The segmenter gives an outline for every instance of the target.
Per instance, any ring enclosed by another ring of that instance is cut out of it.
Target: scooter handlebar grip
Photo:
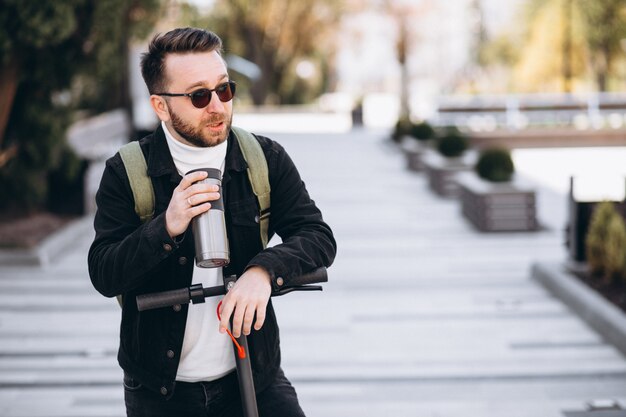
[[[326,267],[320,267],[308,273],[295,277],[290,280],[286,286],[290,287],[294,287],[305,286],[311,284],[322,283],[328,281],[328,276]]]
[[[190,301],[190,295],[189,288],[181,288],[174,290],[140,295],[136,297],[137,305],[139,311],[143,311],[153,309],[172,306],[179,304],[188,304]]]

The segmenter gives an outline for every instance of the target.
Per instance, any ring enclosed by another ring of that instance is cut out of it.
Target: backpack
[[[267,247],[268,239],[268,231],[270,211],[270,189],[268,168],[266,158],[258,141],[249,131],[233,126],[231,129],[240,147],[245,160],[248,166],[247,172],[250,183],[259,205],[259,216],[260,236],[263,248]],[[155,197],[151,180],[147,174],[147,164],[138,141],[134,141],[125,145],[119,150],[130,184],[135,204],[135,211],[143,224],[154,217]],[[121,296],[118,296],[118,301],[121,307]]]

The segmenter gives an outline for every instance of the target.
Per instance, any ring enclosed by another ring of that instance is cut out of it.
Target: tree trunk
[[[572,32],[573,4],[572,0],[566,0],[564,3],[565,10],[564,11],[563,55],[562,71],[563,81],[563,92],[568,93],[572,93],[572,83],[573,73],[571,56],[572,58]]]
[[[598,91],[603,92],[607,91],[608,85],[608,77],[610,72],[611,62],[611,51],[609,46],[605,44],[601,49],[599,55],[599,64],[597,68],[597,73],[596,75]]]
[[[396,46],[397,50],[398,60],[400,67],[401,74],[400,81],[400,120],[410,120],[410,109],[409,98],[410,80],[407,59],[409,43],[409,36],[407,28],[407,21],[405,16],[399,16],[399,33]]]
[[[4,135],[10,116],[14,98],[19,84],[19,64],[16,58],[11,58],[7,65],[0,68],[0,90],[3,94],[0,94],[0,152],[2,152]]]
[[[130,19],[130,7],[125,14],[126,23],[123,29],[123,35],[121,38],[119,48],[122,55],[122,65],[119,85],[120,91],[120,105],[126,112],[131,135],[135,137],[134,111],[131,94],[130,77],[130,58],[129,60],[130,50],[129,46],[130,38],[130,33],[129,29],[131,24]]]

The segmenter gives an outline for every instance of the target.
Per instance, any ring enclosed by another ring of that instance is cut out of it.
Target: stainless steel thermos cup
[[[209,174],[207,178],[198,182],[199,183],[215,184],[219,186],[220,199],[210,202],[211,207],[208,211],[197,216],[192,219],[192,229],[194,237],[195,247],[195,255],[196,265],[200,267],[207,268],[221,267],[228,265],[230,260],[228,240],[226,232],[224,209],[221,184],[221,170],[210,168],[203,168],[190,171],[187,174],[198,171],[205,171]]]

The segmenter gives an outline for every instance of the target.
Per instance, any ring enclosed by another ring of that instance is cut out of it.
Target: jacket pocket
[[[229,204],[228,208],[233,225],[243,227],[258,227],[258,210],[255,196]]]
[[[128,391],[132,392],[140,390],[142,388],[142,384],[138,382],[127,374],[128,373],[124,372],[123,385],[125,390]]]
[[[235,256],[243,260],[248,260],[255,256],[262,249],[258,219],[258,210],[256,204],[256,199],[253,195],[253,197],[231,203],[228,207],[231,224],[228,237],[231,250],[231,262]]]

